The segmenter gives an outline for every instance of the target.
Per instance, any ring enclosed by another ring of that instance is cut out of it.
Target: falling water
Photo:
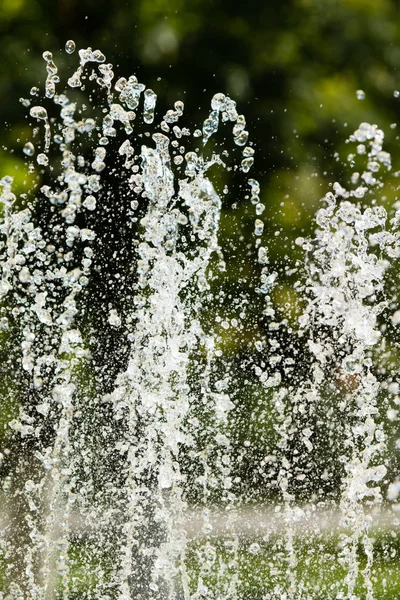
[[[348,141],[363,164],[347,183],[335,183],[317,211],[314,236],[295,240],[303,258],[291,267],[297,278],[294,288],[301,299],[295,329],[276,314],[271,296],[281,277],[270,265],[259,182],[247,176],[255,159],[245,120],[229,97],[216,93],[201,129],[187,127],[183,102],[178,101],[158,120],[156,93],[131,76],[114,81],[113,67],[99,50],[79,49],[79,65],[64,90],[51,52],[43,53],[47,74],[43,98],[35,87],[29,99],[21,99],[32,121],[33,135],[23,148],[33,185],[28,194],[14,194],[12,177],[2,177],[1,307],[9,391],[3,398],[8,417],[2,460],[1,598],[68,599],[76,598],[169,600],[300,599],[378,599],[375,588],[380,576],[374,565],[374,522],[385,517],[393,543],[397,515],[382,507],[388,497],[395,507],[400,485],[388,476],[388,442],[382,406],[388,406],[387,391],[398,402],[396,379],[388,367],[391,357],[384,331],[400,322],[395,288],[390,286],[390,275],[399,257],[400,213],[396,201],[387,213],[381,201],[385,172],[391,169],[391,156],[383,150],[384,133],[375,125],[361,124]],[[257,302],[247,289],[228,297],[221,284],[228,266],[219,242],[221,210],[228,187],[220,182],[237,177],[237,191],[255,211],[252,242],[245,250],[256,258],[258,282],[254,285]],[[240,390],[249,393],[248,371],[255,374],[260,408],[253,419],[272,421],[273,443],[257,470],[275,491],[272,501],[255,503],[240,474],[252,444],[240,441]],[[268,334],[254,342],[258,358],[245,361],[238,370],[224,350],[220,330],[242,330],[250,310],[259,310]],[[315,449],[325,435],[336,452],[335,462],[322,469]],[[327,569],[315,582],[309,575],[318,561]],[[336,493],[316,494],[339,479]],[[234,316],[224,315],[223,302],[229,300]],[[64,50],[75,57],[75,43],[69,40]],[[389,539],[386,552],[396,552]],[[379,589],[389,587],[384,575]],[[324,519],[331,522],[324,534]]]

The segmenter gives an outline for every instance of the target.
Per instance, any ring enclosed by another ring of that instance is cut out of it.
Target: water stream
[[[160,118],[157,95],[134,77],[116,79],[102,52],[88,48],[77,51],[72,40],[64,48],[74,69],[63,84],[51,52],[43,53],[47,75],[43,94],[35,87],[23,102],[32,125],[32,137],[23,148],[32,188],[28,194],[14,194],[12,177],[1,179],[1,321],[4,363],[10,382],[3,396],[6,430],[2,455],[0,599],[237,600],[309,599],[369,600],[389,597],[391,586],[400,585],[396,558],[398,539],[397,498],[400,486],[391,466],[393,442],[385,422],[397,417],[396,345],[385,334],[400,322],[397,288],[392,279],[400,253],[400,206],[382,201],[385,173],[392,168],[390,155],[383,149],[384,132],[376,126],[363,123],[348,139],[354,167],[349,182],[334,183],[320,203],[312,236],[295,240],[302,258],[292,265],[299,302],[295,328],[276,314],[272,295],[282,276],[270,263],[259,183],[251,177],[255,150],[234,100],[216,93],[201,128],[191,126],[180,100]],[[233,295],[222,283],[229,273],[225,248],[220,246],[221,211],[230,193],[239,195],[253,224],[251,237],[234,251],[251,257],[256,276],[244,275]],[[255,354],[239,360],[224,349],[224,331],[241,337],[249,320],[263,319],[266,334],[251,341]],[[252,444],[240,434],[251,427],[270,428],[269,453],[253,456]],[[258,498],[246,476],[245,464],[255,470],[270,493]],[[257,408],[244,418],[240,394],[249,394],[256,387]]]

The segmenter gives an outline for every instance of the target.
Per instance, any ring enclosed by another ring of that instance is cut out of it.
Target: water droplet
[[[356,91],[356,96],[358,100],[364,100],[365,98],[365,92],[362,90],[360,89]]]
[[[247,157],[249,158],[244,158],[241,163],[242,172],[248,173],[251,167],[254,163],[254,158],[252,157]]]
[[[9,322],[7,318],[5,317],[1,317],[0,320],[0,330],[8,330],[9,328]]]
[[[49,164],[49,160],[47,155],[43,153],[40,153],[37,157],[37,163],[40,165],[46,166]]]
[[[121,323],[121,320],[116,310],[115,309],[111,309],[109,315],[108,320],[109,324],[113,326],[114,327],[120,327]]]
[[[255,555],[259,553],[261,549],[259,544],[258,543],[254,543],[249,546],[249,551],[250,553]]]
[[[146,89],[144,93],[144,101],[143,118],[145,123],[149,124],[153,122],[154,118],[154,110],[156,105],[157,95],[150,89]]]
[[[30,109],[30,115],[35,118],[39,120],[46,120],[47,118],[47,112],[45,108],[40,106],[35,106]]]
[[[392,320],[391,318],[393,325],[395,325],[396,326],[400,324],[400,310],[397,310],[392,316]]]
[[[30,157],[34,155],[35,150],[34,146],[31,142],[27,142],[24,147],[23,150],[24,154],[25,154]]]
[[[44,51],[42,55],[43,59],[47,62],[48,62],[52,61],[53,57],[52,53],[48,51]]]
[[[247,142],[249,135],[249,134],[246,130],[242,130],[238,135],[234,137],[234,143],[240,146],[244,146]]]
[[[261,236],[264,230],[264,224],[262,220],[256,219],[255,224],[255,228],[254,232],[256,236]]]
[[[95,210],[96,206],[96,198],[92,195],[88,195],[90,196],[87,196],[83,203],[83,206],[89,210],[91,211]]]
[[[225,95],[221,93],[218,93],[213,96],[211,103],[212,110],[221,111],[222,111],[225,106],[225,103],[226,99]]]
[[[69,54],[71,54],[75,52],[76,46],[75,42],[72,40],[68,40],[65,45],[65,51]]]
[[[204,145],[212,135],[218,130],[219,122],[219,112],[213,109],[210,113],[208,118],[204,121],[203,126],[203,139]]]

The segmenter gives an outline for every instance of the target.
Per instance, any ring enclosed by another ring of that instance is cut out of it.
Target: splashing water
[[[11,177],[2,178],[1,329],[9,332],[7,369],[15,377],[10,387],[6,444],[2,457],[2,535],[0,542],[3,564],[1,598],[64,598],[181,600],[259,598],[372,600],[375,596],[373,523],[387,482],[388,448],[380,397],[384,389],[395,391],[396,382],[376,370],[374,359],[388,351],[384,325],[391,311],[393,327],[400,321],[395,292],[389,302],[386,288],[391,268],[399,257],[400,216],[394,204],[392,217],[371,195],[379,195],[385,171],[391,169],[390,155],[383,150],[383,131],[364,122],[348,141],[366,161],[365,171],[352,173],[349,190],[336,182],[317,212],[314,237],[296,240],[304,259],[298,263],[296,289],[302,304],[295,331],[276,317],[271,295],[280,278],[270,267],[264,236],[259,182],[247,177],[255,158],[244,118],[229,97],[216,93],[201,130],[185,127],[184,104],[179,101],[157,122],[157,94],[132,76],[114,81],[113,67],[99,50],[79,49],[80,64],[60,93],[60,78],[51,52],[43,53],[47,72],[43,102],[39,104],[37,87],[30,90],[36,104],[23,100],[36,127],[22,150],[38,183],[28,194],[14,195]],[[245,361],[239,371],[222,351],[219,329],[238,328],[250,302],[247,290],[227,298],[240,313],[230,320],[218,316],[225,292],[218,288],[227,266],[218,241],[223,197],[216,189],[232,173],[256,211],[253,231],[260,272],[256,292],[262,300],[268,335],[254,343],[262,361],[249,363],[258,380],[260,404],[271,404],[262,414],[274,427],[274,445],[258,470],[275,485],[274,505],[254,507],[239,474],[251,443],[237,444],[240,408],[237,389],[248,386]],[[317,516],[333,510],[340,511],[337,546],[331,555],[322,546]],[[335,436],[336,465],[322,471],[315,448],[321,435]],[[335,581],[323,576],[316,583],[305,574],[320,557],[332,557],[341,574]],[[337,499],[306,493],[314,478],[325,483],[339,478]],[[389,487],[388,498],[396,502],[400,487],[394,480]],[[292,335],[293,358],[280,340]],[[232,141],[219,142],[225,127],[232,128]],[[295,529],[301,520],[309,527],[302,537]],[[68,40],[64,51],[74,55],[75,42]],[[267,514],[267,526],[252,512]],[[322,415],[327,399],[332,406]]]

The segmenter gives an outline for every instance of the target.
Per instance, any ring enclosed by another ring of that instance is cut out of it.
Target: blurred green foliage
[[[18,102],[19,97],[26,97],[30,86],[44,83],[45,73],[41,52],[49,49],[55,53],[64,46],[66,39],[74,39],[79,47],[94,46],[102,50],[120,75],[135,73],[161,96],[165,105],[182,98],[193,121],[203,119],[212,94],[218,91],[228,92],[246,115],[251,135],[257,150],[256,165],[253,175],[261,179],[263,200],[266,205],[266,235],[283,232],[267,241],[276,263],[293,254],[292,242],[304,229],[308,231],[318,201],[335,177],[345,177],[343,166],[332,159],[334,151],[343,150],[346,137],[363,120],[376,123],[387,133],[395,164],[399,155],[397,129],[389,127],[398,120],[400,100],[393,97],[393,91],[400,86],[396,76],[400,58],[400,19],[398,2],[391,0],[286,0],[279,2],[213,0],[141,0],[110,2],[102,0],[0,0],[0,120],[7,124],[1,135],[3,151],[0,157],[0,174],[17,172],[16,185],[22,190],[25,178],[18,176],[23,144],[29,137],[24,108]],[[365,90],[366,98],[362,102],[356,98],[356,89]],[[276,292],[275,302],[280,303],[285,295]]]

